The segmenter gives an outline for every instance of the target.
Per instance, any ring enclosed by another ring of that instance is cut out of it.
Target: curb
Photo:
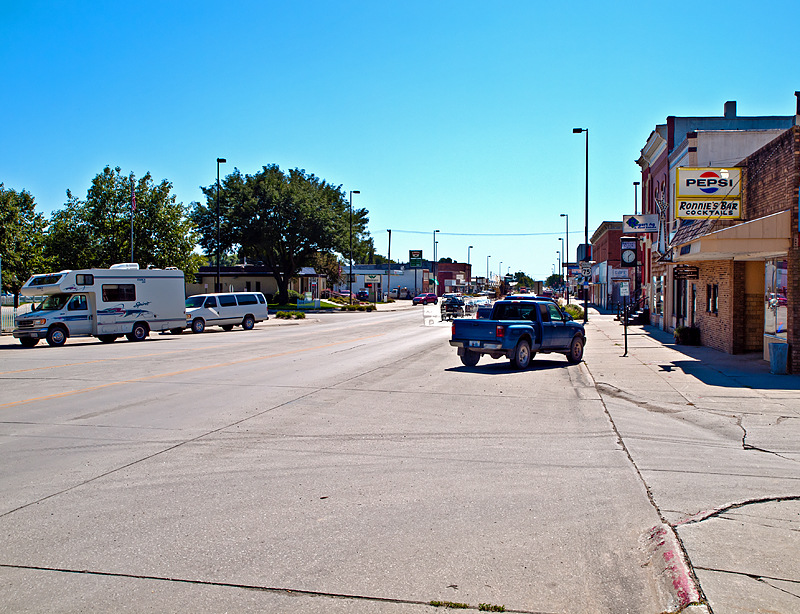
[[[661,524],[652,528],[643,536],[644,548],[649,557],[646,566],[650,566],[656,576],[658,592],[666,597],[668,608],[666,612],[696,614],[710,614],[709,608],[705,605],[693,575],[686,560],[683,550],[673,529],[669,525]]]

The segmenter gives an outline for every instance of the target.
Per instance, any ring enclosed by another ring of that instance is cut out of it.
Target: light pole
[[[585,132],[586,136],[585,141],[585,249],[587,253],[584,255],[588,256],[589,245],[588,230],[588,203],[589,201],[588,196],[589,192],[588,187],[589,146],[589,128],[574,128],[573,133],[578,134]],[[588,320],[588,288],[584,286],[584,325]]]
[[[360,194],[360,191],[356,190],[351,190],[349,193],[350,227],[349,231],[350,249],[350,253],[349,258],[350,262],[349,267],[349,302],[351,305],[353,301],[352,294],[352,281],[353,275],[352,271],[353,263],[353,215],[352,198],[353,194]]]
[[[640,297],[639,295],[643,285],[640,281],[638,265],[638,257],[639,245],[638,234],[637,237],[637,261],[634,274],[635,276],[635,281],[634,294],[638,303]],[[634,215],[638,215],[638,187],[641,182],[635,181],[633,182],[634,190]]]
[[[488,286],[489,280],[489,260],[491,257],[491,255],[488,255],[487,258],[487,264],[486,275],[485,286]]]
[[[441,232],[438,229],[433,231],[433,261],[432,265],[434,282],[434,292],[438,297],[438,285],[436,259],[437,261],[437,248],[436,233]]]
[[[391,229],[387,229],[388,235],[388,244],[387,267],[387,304],[390,297],[391,289]],[[399,291],[398,293],[398,299],[399,297]]]
[[[468,263],[467,261],[468,267],[468,281],[467,285],[468,289],[468,293],[471,293],[471,282],[472,278],[471,274],[470,255],[470,251],[473,247],[474,246],[470,245],[468,247]]]
[[[566,217],[566,229],[565,233],[566,239],[566,257],[567,267],[569,267],[569,235],[568,214],[561,213],[560,217]],[[568,275],[567,277],[566,294],[567,303],[569,306],[569,286]],[[569,271],[569,268],[566,269]]]
[[[564,249],[564,237],[559,237],[561,244],[562,264],[560,274],[562,277],[562,285],[566,286],[566,275],[564,274],[564,270],[566,266],[567,255]]]
[[[558,260],[558,270],[559,282],[560,280],[562,266],[561,265],[562,261],[561,256],[561,252],[562,251],[558,250],[556,252]]]
[[[220,274],[221,270],[220,263],[220,167],[219,169],[221,163],[226,163],[226,158],[217,158],[217,189],[216,224],[217,237],[216,246],[216,275],[215,292],[221,292],[220,279]]]

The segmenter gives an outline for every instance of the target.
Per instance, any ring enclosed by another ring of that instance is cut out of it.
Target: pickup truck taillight
[[[501,325],[497,325],[496,328],[496,338],[500,338],[504,337],[505,329],[505,327]]]
[[[454,338],[455,336],[455,326],[454,322],[451,326],[451,337]]]

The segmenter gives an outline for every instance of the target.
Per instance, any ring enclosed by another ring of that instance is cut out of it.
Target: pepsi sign
[[[729,200],[740,198],[741,188],[741,168],[699,168],[677,167],[677,198],[695,198],[712,199],[716,198]]]

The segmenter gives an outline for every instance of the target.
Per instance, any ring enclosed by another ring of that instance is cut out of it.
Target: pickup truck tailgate
[[[456,319],[453,324],[453,339],[463,340],[494,341],[498,338],[496,336],[497,324],[495,321],[477,319]]]

